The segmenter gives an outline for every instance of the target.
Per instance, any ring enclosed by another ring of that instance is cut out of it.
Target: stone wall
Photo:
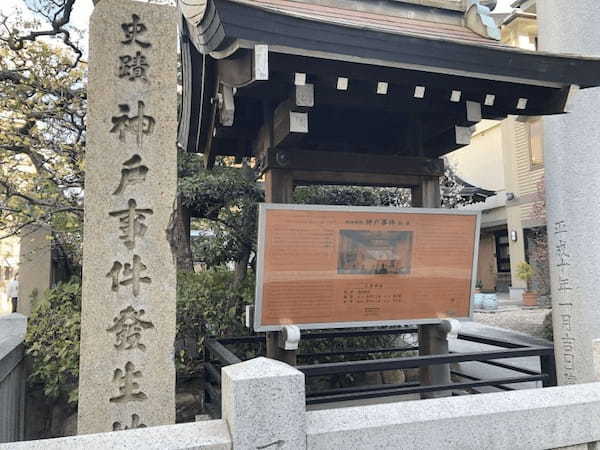
[[[24,431],[25,389],[24,349],[23,342],[26,330],[26,318],[20,314],[12,314],[0,317],[0,443],[23,439]]]
[[[600,383],[416,401],[305,412],[304,375],[296,369],[281,362],[263,358],[255,359],[223,368],[223,420],[154,427],[49,440],[0,445],[0,449],[22,450],[95,449],[123,449],[136,448],[168,450],[173,449],[294,449],[363,449],[386,448],[419,449],[427,448],[460,449],[548,449],[575,446],[579,448],[595,448],[600,437]]]

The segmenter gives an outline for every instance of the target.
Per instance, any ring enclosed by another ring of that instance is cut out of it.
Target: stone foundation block
[[[304,374],[292,367],[282,362],[262,357],[222,368],[222,405],[223,417],[229,425],[233,446],[237,450],[271,448],[297,450],[306,449],[306,423]]]

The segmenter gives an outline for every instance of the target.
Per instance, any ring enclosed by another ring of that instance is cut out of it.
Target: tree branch
[[[58,9],[51,18],[40,10],[34,11],[46,17],[50,23],[50,29],[42,30],[39,31],[35,30],[21,36],[17,36],[13,32],[7,39],[3,39],[13,51],[19,51],[23,49],[26,42],[34,42],[38,37],[49,36],[62,36],[62,41],[77,55],[73,64],[73,68],[77,65],[83,55],[82,51],[72,41],[70,31],[65,27],[69,24],[74,5],[77,0],[64,0],[63,5],[57,5]]]

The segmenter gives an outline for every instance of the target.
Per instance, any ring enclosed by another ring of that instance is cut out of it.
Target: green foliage
[[[306,187],[298,187],[294,193],[294,199],[296,203],[308,204],[331,205],[372,206],[406,207],[410,205],[410,191],[402,188],[389,188],[346,186],[310,186]]]
[[[233,272],[221,270],[209,270],[201,273],[188,273],[180,272],[178,276],[177,297],[177,310],[178,372],[189,373],[194,372],[193,359],[196,349],[201,349],[205,340],[209,336],[236,336],[247,335],[249,331],[244,324],[245,305],[254,303],[254,276],[249,276],[236,287]]]
[[[257,204],[264,199],[261,187],[255,180],[254,171],[248,167],[231,167],[222,163],[211,170],[206,170],[198,166],[198,162],[189,159],[180,169],[179,190],[182,196],[183,205],[191,210],[191,215],[199,220],[194,223],[194,227],[202,229],[208,232],[209,237],[201,237],[194,240],[192,250],[196,261],[201,260],[211,267],[218,267],[230,261],[239,261],[256,249]]]
[[[522,280],[528,282],[532,279],[534,275],[534,271],[531,265],[526,262],[522,262],[518,264],[517,269],[517,277]]]
[[[194,260],[206,263],[209,268],[221,266],[229,262],[243,261],[249,252],[256,252],[257,214],[257,204],[264,199],[263,188],[257,180],[256,171],[245,164],[234,166],[231,158],[220,158],[212,171],[203,168],[195,155],[185,155],[180,160],[180,174],[179,189],[182,196],[184,206],[191,210],[191,215],[197,219],[193,225],[196,229],[204,230],[204,234],[194,239],[192,245]],[[403,207],[410,206],[411,198],[410,189],[332,185],[334,186],[311,186],[297,187],[294,192],[294,203],[303,204]],[[441,181],[444,207],[454,207],[470,202],[461,196],[462,185],[458,183],[453,171],[447,170]]]
[[[34,385],[42,385],[45,396],[53,400],[65,399],[72,404],[77,403],[77,387],[79,368],[79,356],[81,293],[80,280],[73,279],[69,282],[59,284],[54,288],[48,290],[40,299],[29,320],[28,329],[26,340],[27,354],[31,356],[33,366],[29,381]]]
[[[77,390],[79,367],[79,353],[81,294],[80,281],[75,279],[67,283],[61,283],[54,288],[50,289],[41,297],[30,318],[26,340],[27,354],[31,356],[33,367],[29,381],[33,387],[41,386],[46,397],[54,401],[65,400],[72,404],[77,404]],[[254,302],[254,277],[249,276],[238,288],[234,287],[234,273],[222,270],[211,270],[206,272],[196,273],[179,273],[178,278],[177,301],[177,369],[179,374],[192,374],[195,370],[194,357],[201,348],[207,336],[234,336],[245,335],[249,333],[243,322],[245,305]]]
[[[84,171],[85,123],[87,100],[85,87],[86,67],[82,64],[76,64],[69,52],[49,43],[39,42],[26,43],[21,50],[13,50],[0,32],[0,135],[0,238],[17,235],[24,230],[42,228],[51,231],[52,237],[72,263],[79,264],[81,249],[81,234],[83,223],[83,199],[82,194]]]

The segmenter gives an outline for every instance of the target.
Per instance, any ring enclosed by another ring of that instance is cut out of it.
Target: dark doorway
[[[505,231],[495,233],[496,251],[497,277],[496,290],[499,292],[508,292],[511,282],[511,278],[510,273],[511,271],[509,245],[509,238],[506,231]]]

